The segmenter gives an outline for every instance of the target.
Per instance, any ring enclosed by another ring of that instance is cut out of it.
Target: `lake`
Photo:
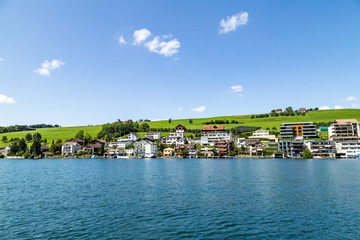
[[[300,160],[278,159],[94,159],[73,159],[11,160],[1,159],[0,164],[0,239],[186,239],[191,238],[214,239],[218,238],[236,239],[241,238],[282,239],[326,239],[343,238],[354,239],[360,236],[360,213],[359,209],[360,197],[360,160]]]

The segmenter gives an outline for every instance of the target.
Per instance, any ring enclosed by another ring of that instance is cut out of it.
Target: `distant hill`
[[[172,120],[170,124],[167,120],[149,122],[150,128],[173,128],[179,124],[184,124],[189,129],[202,129],[204,122],[219,120],[228,120],[230,123],[233,119],[239,123],[237,124],[222,124],[229,129],[238,126],[251,126],[263,128],[263,129],[276,127],[278,130],[281,123],[290,122],[326,122],[333,121],[336,119],[355,119],[360,120],[360,109],[341,109],[337,110],[320,110],[307,112],[306,116],[285,116],[262,118],[251,118],[251,115],[233,116],[225,116],[206,118],[192,119],[193,123],[189,124],[189,119]],[[83,126],[71,127],[49,128],[37,129],[36,131],[42,135],[43,138],[47,138],[48,142],[51,143],[52,139],[60,139],[65,140],[74,137],[79,130],[84,130],[85,133],[89,133],[93,138],[101,130],[102,126],[100,124],[95,126]],[[3,143],[1,139],[4,135],[8,137],[8,139],[18,137],[23,137],[30,132],[32,135],[35,131],[23,131],[21,132],[4,133],[0,135],[0,147],[8,145],[8,143]]]

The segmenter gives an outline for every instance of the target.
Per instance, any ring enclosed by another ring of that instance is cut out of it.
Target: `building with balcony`
[[[201,135],[202,133],[201,141],[201,145],[206,146],[204,145],[208,145],[213,146],[215,142],[222,141],[222,140],[227,141],[231,141],[231,132],[228,130],[222,125],[213,125],[209,126],[204,126]]]
[[[358,141],[354,142],[342,142],[336,143],[337,157],[340,158],[356,158],[356,156],[360,154],[360,142]]]
[[[336,156],[336,142],[334,141],[330,141],[324,140],[326,141],[305,141],[304,144],[310,151],[313,158],[335,158]]]
[[[291,139],[298,138],[296,139],[311,138],[317,138],[316,130],[316,126],[311,122],[299,122],[297,123],[283,123],[280,127],[280,138],[283,139]]]
[[[338,142],[355,142],[360,140],[360,126],[359,122],[355,119],[342,119],[338,120],[334,120],[336,121],[328,128],[328,131],[329,139]]]
[[[278,146],[279,151],[281,151],[284,155],[285,156],[293,158],[301,157],[304,151],[305,146],[303,141],[279,141]]]

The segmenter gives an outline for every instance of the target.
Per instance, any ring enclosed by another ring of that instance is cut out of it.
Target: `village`
[[[295,122],[283,123],[278,127],[264,129],[251,127],[241,126],[245,132],[239,132],[225,127],[228,121],[217,120],[205,122],[201,130],[187,129],[184,123],[179,124],[174,128],[149,129],[148,124],[151,120],[145,119],[134,123],[130,120],[117,122],[113,124],[104,125],[102,133],[93,139],[80,130],[76,136],[63,142],[58,140],[46,145],[47,139],[41,139],[41,135],[35,131],[35,135],[26,134],[25,139],[10,139],[8,146],[0,148],[0,155],[9,158],[61,158],[66,157],[99,158],[236,158],[240,157],[251,158],[324,158],[328,159],[343,158],[360,158],[360,123],[355,119],[337,119],[329,123]],[[271,116],[304,115],[313,109],[300,108],[294,112],[290,106],[285,112],[280,109],[273,109],[270,114],[254,115],[250,118],[265,118]],[[117,131],[113,125],[119,125],[123,129],[119,131],[128,133],[121,135],[112,135]],[[26,146],[30,139],[34,141],[31,147]],[[143,131],[141,138],[139,134],[139,130]],[[231,123],[239,124],[234,119]],[[29,156],[29,152],[37,154]],[[126,129],[126,124],[132,127]],[[190,118],[189,124],[193,123]]]

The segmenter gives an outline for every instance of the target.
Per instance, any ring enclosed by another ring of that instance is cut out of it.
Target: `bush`
[[[4,155],[0,153],[0,159],[4,158],[5,156]]]

